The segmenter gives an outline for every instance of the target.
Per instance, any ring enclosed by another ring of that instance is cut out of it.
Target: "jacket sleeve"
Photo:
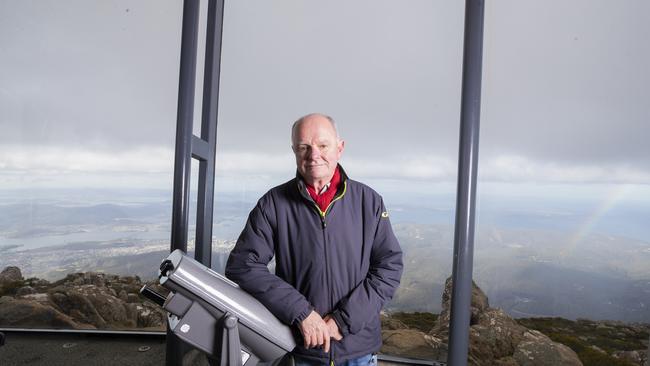
[[[274,254],[274,233],[267,217],[264,213],[260,201],[250,214],[247,222],[234,248],[231,252],[226,265],[225,275],[254,297],[270,310],[276,317],[286,324],[291,325],[297,324],[306,318],[313,308],[303,295],[289,284],[269,271],[268,265]]]
[[[397,239],[394,234],[385,208],[382,201],[379,209],[376,213],[379,220],[371,252],[369,270],[364,280],[345,297],[340,301],[332,315],[339,328],[342,335],[354,334],[365,328],[366,324],[378,315],[384,304],[392,298],[399,284],[403,268],[402,257],[402,252]]]

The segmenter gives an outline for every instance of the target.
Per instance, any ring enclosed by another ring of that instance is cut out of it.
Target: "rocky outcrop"
[[[395,330],[382,330],[382,340],[383,342],[382,353],[394,355],[403,355],[410,358],[433,359],[438,359],[443,355],[436,352],[440,347],[441,339],[435,337],[413,329],[399,329]]]
[[[0,296],[7,295],[14,295],[20,288],[24,286],[23,281],[25,281],[19,268],[11,266],[5,268],[0,274]]]
[[[46,281],[35,279],[23,280],[18,268],[1,272],[6,274],[4,283],[11,283],[13,287],[8,296],[3,296],[0,302],[0,326],[15,327],[90,329],[139,329],[164,330],[165,312],[158,306],[147,301],[138,294],[143,284],[138,277],[110,275],[102,273],[82,273],[70,274],[65,278],[52,284]],[[157,291],[164,292],[159,286]]]
[[[382,339],[383,343],[382,352],[387,354],[398,355],[407,355],[412,358],[431,359],[438,359],[438,355],[434,351],[441,341],[441,340],[417,330],[411,329],[402,322],[385,314],[381,314],[382,334]]]
[[[502,310],[489,307],[489,302],[487,297],[477,285],[473,282],[471,306],[469,364],[478,366],[499,365],[540,366],[545,365],[568,366],[577,366],[582,364],[575,352],[566,346],[555,342],[543,334],[520,325]],[[443,311],[435,327],[431,330],[430,335],[436,336],[444,340],[443,346],[447,342],[449,330],[449,314],[451,306],[451,296],[452,282],[450,277],[446,282],[443,297]]]
[[[21,281],[23,280],[23,277],[21,271],[18,267],[10,266],[5,268],[1,273],[0,271],[0,285],[4,283],[10,282]]]
[[[442,310],[436,326],[430,333],[433,333],[441,335],[447,335],[449,329],[452,289],[451,282],[451,278],[448,278],[445,283],[445,286],[442,297]],[[487,297],[479,287],[472,281],[472,295],[470,308],[471,312],[470,325],[478,324],[480,315],[484,313],[489,307],[489,302]]]
[[[555,342],[540,332],[529,329],[519,324],[500,309],[490,308],[488,298],[477,285],[473,284],[471,307],[469,356],[468,364],[476,366],[578,366],[582,364],[575,352],[566,346]],[[446,361],[449,328],[451,293],[451,279],[447,279],[442,301],[443,309],[435,325],[428,334],[411,329],[384,329],[382,333],[384,342],[382,352],[390,354]],[[395,324],[399,324],[389,319],[384,319],[381,324]]]
[[[485,311],[477,315],[476,323],[471,325],[470,330],[470,356],[475,359],[474,364],[479,365],[486,364],[481,360],[499,360],[513,355],[528,330],[524,327],[518,324],[500,309],[486,308]]]
[[[0,300],[0,326],[7,327],[34,328],[42,328],[45,326],[56,328],[82,329],[93,328],[83,324],[77,323],[74,319],[50,306],[42,304],[36,301],[17,299],[7,296],[3,296]]]

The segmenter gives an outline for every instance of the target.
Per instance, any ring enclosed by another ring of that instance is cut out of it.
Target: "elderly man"
[[[295,178],[272,189],[261,198],[251,213],[226,266],[226,275],[259,300],[282,321],[299,329],[304,342],[293,351],[297,365],[376,365],[376,353],[381,347],[380,311],[385,303],[391,299],[399,283],[402,271],[402,253],[398,242],[393,233],[381,196],[369,187],[348,178],[338,162],[344,150],[344,141],[339,138],[332,118],[321,114],[309,114],[295,122],[292,129],[292,147],[296,157],[297,173]],[[267,265],[274,256],[276,261],[275,274],[269,272]]]

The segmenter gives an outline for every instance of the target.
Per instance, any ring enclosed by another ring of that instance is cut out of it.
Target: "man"
[[[250,214],[245,227],[229,257],[226,268],[226,275],[259,300],[283,322],[299,329],[304,342],[293,351],[298,365],[370,365],[377,362],[374,355],[381,347],[380,311],[385,302],[391,299],[399,283],[402,271],[402,252],[392,230],[381,196],[367,186],[349,179],[338,162],[344,150],[344,142],[338,136],[334,122],[330,117],[320,114],[310,114],[299,119],[292,127],[292,147],[296,157],[297,174],[294,179],[272,189],[261,198]],[[267,265],[275,255],[275,275],[269,272]]]

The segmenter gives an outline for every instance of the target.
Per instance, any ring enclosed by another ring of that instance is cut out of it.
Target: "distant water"
[[[49,235],[44,235],[16,238],[7,238],[0,235],[0,251],[4,251],[8,249],[18,249],[25,250],[53,246],[57,246],[80,242],[100,242],[116,240],[169,240],[171,233],[163,230],[159,231],[124,231],[120,232],[114,231],[109,228],[101,228],[101,229],[84,232],[77,232],[65,234]]]

